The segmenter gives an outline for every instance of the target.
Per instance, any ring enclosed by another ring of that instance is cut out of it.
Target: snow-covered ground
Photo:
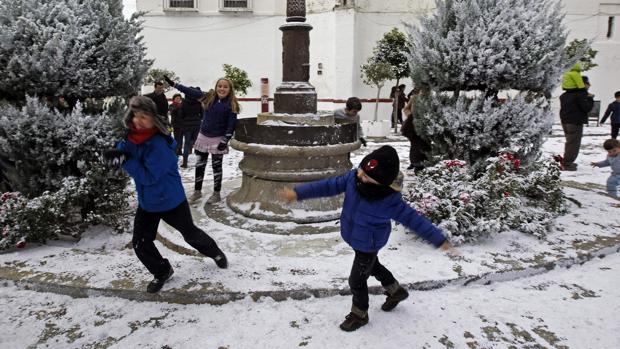
[[[106,347],[199,348],[280,348],[303,347],[323,348],[342,347],[472,348],[543,347],[568,348],[620,348],[620,279],[614,271],[620,269],[620,256],[612,255],[607,258],[529,278],[499,284],[450,287],[434,291],[416,292],[391,314],[379,310],[383,297],[371,296],[370,324],[352,334],[342,333],[337,326],[349,310],[350,296],[278,302],[265,298],[255,302],[250,297],[221,306],[172,304],[97,297],[74,299],[58,295],[19,290],[8,284],[0,288],[0,348],[46,347],[59,348]],[[299,287],[345,287],[352,251],[339,239],[338,232],[316,236],[279,236],[253,232],[247,227],[231,227],[197,215],[198,223],[229,253],[231,268],[222,272],[204,258],[175,254],[161,246],[162,251],[177,269],[175,276],[163,289],[178,288],[196,283],[194,288],[204,287],[203,281],[237,292],[276,290]],[[567,194],[583,204],[558,220],[558,229],[544,243],[522,234],[505,233],[477,246],[470,245],[459,248],[464,259],[458,263],[420,243],[397,227],[382,256],[397,278],[407,282],[448,279],[464,274],[477,275],[502,268],[500,261],[508,258],[535,259],[541,256],[551,259],[576,241],[594,236],[611,236],[620,225],[616,205],[612,199],[582,190],[567,189]],[[61,242],[0,255],[2,266],[19,264],[19,268],[83,278],[93,287],[106,287],[125,277],[134,284],[147,283],[149,276],[130,249],[123,248],[131,238],[127,235],[111,235],[108,231],[92,230],[76,246]],[[589,163],[606,157],[601,145],[609,131],[607,127],[591,127],[586,130],[576,172],[562,172],[562,179],[595,184],[595,192],[602,191],[609,169],[590,168]],[[224,189],[231,188],[240,175],[238,167],[242,154],[233,150],[224,160]],[[562,153],[564,137],[550,137],[544,146],[545,156]],[[403,169],[407,166],[408,142],[395,137],[390,143],[401,155]],[[379,144],[369,141],[369,147],[356,151],[351,158],[354,165]],[[168,232],[162,224],[162,233],[176,244],[185,245],[177,232]],[[181,171],[187,188],[191,193],[192,168]],[[212,175],[207,166],[205,189],[210,189]],[[601,226],[597,220],[602,214],[613,226]],[[561,128],[555,126],[554,135],[561,136]]]
[[[620,255],[612,255],[577,267],[552,271],[546,274],[511,282],[469,287],[451,287],[434,291],[410,292],[410,298],[389,313],[379,310],[384,297],[371,295],[368,325],[352,333],[342,332],[338,327],[348,310],[351,298],[339,296],[328,298],[278,302],[267,299],[256,302],[248,299],[220,306],[200,305],[183,305],[148,302],[137,302],[114,298],[94,297],[84,299],[18,290],[12,287],[0,287],[0,348],[226,348],[412,348],[569,348],[616,349],[620,347]]]

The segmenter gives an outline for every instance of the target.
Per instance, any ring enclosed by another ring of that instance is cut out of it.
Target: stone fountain
[[[305,0],[287,0],[287,22],[278,28],[283,32],[283,82],[276,89],[274,96],[274,113],[260,113],[257,118],[239,118],[231,146],[245,154],[239,165],[242,175],[241,187],[227,197],[227,204],[234,211],[247,217],[271,221],[288,221],[298,223],[311,223],[339,219],[342,196],[308,200],[289,205],[278,200],[277,193],[281,188],[343,174],[353,167],[348,154],[361,146],[356,136],[357,128],[356,123],[335,121],[333,113],[317,113],[317,95],[315,89],[309,82],[309,36],[312,26],[305,22],[306,9]]]

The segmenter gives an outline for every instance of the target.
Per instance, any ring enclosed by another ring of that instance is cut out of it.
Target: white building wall
[[[212,88],[217,78],[223,75],[222,64],[228,63],[247,71],[253,83],[247,97],[260,97],[260,78],[269,77],[271,97],[281,81],[281,31],[277,28],[285,22],[286,0],[253,0],[253,12],[220,12],[219,0],[198,0],[197,11],[169,11],[164,9],[164,0],[137,0],[138,11],[146,11],[144,35],[149,57],[155,59],[154,67],[174,70],[184,84],[198,86],[204,89]],[[404,23],[417,23],[420,15],[433,11],[434,0],[346,0],[347,6],[341,6],[344,0],[307,0],[307,22],[315,27],[310,33],[310,82],[315,86],[320,100],[335,99],[338,103],[319,102],[319,110],[327,110],[342,106],[342,100],[354,95],[364,99],[375,99],[377,90],[362,83],[359,68],[372,53],[372,49],[384,33],[396,27],[404,31]],[[593,41],[593,48],[599,51],[595,61],[600,66],[586,73],[591,79],[593,92],[603,105],[612,100],[614,91],[620,90],[620,41],[620,0],[563,0],[562,4],[566,16],[565,23],[569,33],[569,40],[586,38]],[[260,108],[258,102],[243,102],[244,115],[253,116]],[[364,103],[362,118],[371,120],[375,103]],[[390,103],[380,103],[379,119],[389,117],[391,109]],[[616,16],[612,37],[607,38],[609,16]],[[388,82],[381,92],[381,97],[386,99],[394,82]],[[411,88],[411,81],[407,78],[400,82]],[[558,96],[562,90],[557,90],[553,95]]]

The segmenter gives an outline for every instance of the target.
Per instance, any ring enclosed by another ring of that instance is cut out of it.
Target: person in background
[[[592,94],[588,93],[588,89],[590,86],[589,79],[584,76],[583,79],[586,89],[574,89],[565,91],[560,97],[560,117],[566,141],[565,144],[564,155],[559,159],[562,171],[577,171],[577,165],[575,161],[579,153],[583,131],[583,124],[587,124],[588,120],[588,114],[592,108],[594,103]]]
[[[406,168],[409,170],[413,169],[416,173],[424,168],[424,161],[426,160],[426,156],[424,152],[430,148],[429,144],[417,134],[413,121],[415,110],[415,103],[421,91],[418,87],[414,88],[408,101],[403,110],[406,117],[401,129],[401,133],[410,141],[410,148],[409,155],[410,165]]]
[[[334,112],[335,119],[351,120],[357,123],[357,137],[364,147],[368,145],[364,137],[363,132],[361,125],[359,113],[362,109],[362,105],[360,99],[356,97],[349,97],[346,102],[345,108],[336,109]]]
[[[165,88],[163,82],[157,80],[154,84],[154,92],[144,95],[151,99],[155,104],[157,108],[157,114],[163,116],[168,121],[168,103],[167,99],[165,95]]]
[[[147,293],[157,293],[173,274],[173,268],[169,261],[162,257],[154,242],[160,221],[163,220],[182,234],[185,241],[202,254],[213,259],[219,268],[227,268],[228,262],[226,257],[214,240],[194,224],[177,165],[177,157],[175,153],[176,143],[170,135],[166,119],[159,115],[153,101],[144,96],[135,96],[130,101],[129,108],[124,119],[124,124],[128,131],[127,138],[119,142],[115,148],[104,152],[104,159],[109,166],[124,169],[132,178],[135,183],[138,200],[138,206],[134,220],[132,245],[137,257],[154,277],[147,287]]]
[[[188,159],[194,144],[198,136],[203,115],[203,108],[201,102],[197,99],[187,95],[179,112],[181,117],[180,119],[182,132],[183,132],[185,142],[183,149],[183,158],[181,166],[183,168],[187,168],[188,164]],[[189,87],[201,92],[200,87]],[[208,93],[213,94],[215,93],[212,89]]]
[[[585,90],[586,88],[585,84],[581,75],[581,65],[577,62],[569,71],[564,73],[562,77],[562,89],[567,91],[572,90],[578,90],[580,89]]]
[[[169,107],[169,110],[171,119],[171,123],[173,130],[174,138],[177,144],[176,151],[177,156],[182,154],[183,138],[183,134],[181,126],[181,122],[179,113],[182,106],[182,98],[181,94],[173,94],[172,102]]]
[[[451,245],[445,237],[441,230],[405,202],[402,197],[399,176],[399,159],[395,149],[390,146],[383,146],[363,158],[358,167],[342,175],[297,186],[293,189],[285,188],[277,193],[281,199],[287,202],[338,195],[344,192],[344,198],[340,221],[341,237],[354,249],[354,259],[349,278],[349,285],[353,296],[351,311],[339,327],[344,331],[354,331],[368,323],[369,299],[367,281],[371,275],[380,281],[386,292],[387,298],[381,307],[382,311],[391,311],[409,295],[407,290],[401,286],[388,269],[380,263],[378,256],[379,250],[387,244],[391,231],[391,220],[398,221],[435,246],[445,251],[453,252]]]
[[[616,91],[614,95],[615,101],[609,104],[600,122],[602,124],[611,116],[610,120],[611,128],[611,139],[617,139],[618,134],[620,127],[620,91]]]

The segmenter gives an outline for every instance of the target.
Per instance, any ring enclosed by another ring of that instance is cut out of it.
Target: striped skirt
[[[205,153],[216,154],[228,154],[229,150],[228,144],[225,149],[221,151],[217,149],[217,148],[221,141],[222,137],[207,137],[200,132],[194,144],[194,149],[201,152]]]

